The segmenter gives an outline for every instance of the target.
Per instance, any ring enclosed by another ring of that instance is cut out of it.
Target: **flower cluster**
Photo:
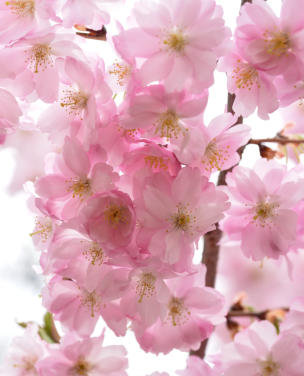
[[[96,375],[124,376],[127,365],[126,352],[122,346],[102,347],[103,335],[94,338],[100,318],[118,336],[125,336],[127,328],[132,330],[140,347],[147,352],[168,354],[173,349],[198,351],[202,342],[210,337],[216,326],[227,321],[227,302],[221,293],[205,283],[207,266],[194,264],[193,260],[203,236],[215,230],[224,232],[231,243],[239,246],[246,257],[258,262],[266,258],[277,260],[297,253],[303,243],[304,170],[300,166],[290,169],[273,160],[259,159],[253,168],[238,166],[243,148],[249,143],[251,127],[241,123],[237,116],[247,116],[257,108],[259,116],[264,119],[277,108],[293,102],[303,91],[302,75],[304,71],[303,38],[304,18],[296,9],[304,5],[303,0],[283,0],[281,18],[274,15],[264,0],[255,0],[243,6],[237,24],[232,49],[229,30],[224,24],[222,8],[212,0],[141,1],[135,5],[127,26],[116,25],[119,34],[110,36],[116,60],[108,62],[98,51],[88,53],[85,38],[97,38],[105,24],[111,26],[108,9],[112,6],[96,0],[59,0],[0,1],[0,55],[0,64],[4,67],[0,73],[0,143],[4,144],[12,133],[25,131],[37,132],[47,139],[49,149],[42,154],[45,161],[43,173],[31,175],[26,187],[30,195],[29,204],[36,216],[31,238],[40,252],[41,272],[45,277],[42,299],[44,307],[51,313],[64,334],[60,343],[46,344],[37,335],[37,328],[29,325],[23,339],[19,339],[9,365],[16,375]],[[254,324],[236,336],[234,343],[228,346],[223,359],[211,359],[212,366],[194,357],[189,358],[187,369],[178,373],[184,376],[256,375],[269,376],[301,376],[304,342],[296,332],[303,329],[303,302],[290,313],[282,333],[278,336],[270,323],[264,321]],[[236,95],[232,111],[218,115],[206,125],[204,113],[218,60],[219,69],[228,72],[228,90]],[[224,188],[212,183],[217,173],[229,170]],[[37,138],[30,146],[39,150],[41,139]]]

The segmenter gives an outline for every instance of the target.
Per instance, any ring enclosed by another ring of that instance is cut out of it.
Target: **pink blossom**
[[[268,114],[274,112],[279,107],[278,98],[277,100],[278,94],[275,87],[272,82],[272,77],[268,75],[263,71],[255,68],[255,66],[249,63],[236,53],[232,53],[224,57],[221,60],[218,67],[219,70],[227,72],[228,78],[228,84],[227,86],[229,93],[234,93],[236,96],[233,105],[233,110],[237,115],[247,117],[257,108],[258,116],[263,119],[267,119],[269,118]]]
[[[209,177],[213,171],[225,170],[237,164],[240,158],[237,150],[249,140],[250,136],[250,128],[244,124],[235,125],[237,118],[228,112],[213,119],[207,127],[193,128],[189,131],[184,140],[175,142],[172,148],[180,162],[193,167],[198,167],[204,175]]]
[[[190,96],[184,91],[172,93],[167,93],[162,85],[150,85],[141,92],[130,98],[130,104],[128,104],[128,109],[126,113],[122,115],[121,120],[122,126],[128,129],[134,129],[135,126],[146,133],[151,137],[163,138],[167,141],[178,137],[187,134],[187,126],[196,120],[196,123],[204,110],[207,102],[207,93],[203,92],[200,96]]]
[[[64,219],[71,218],[77,214],[81,206],[83,206],[86,200],[94,194],[99,192],[103,192],[113,188],[115,183],[118,179],[118,175],[114,173],[111,167],[102,161],[95,163],[90,157],[90,153],[85,152],[84,148],[77,139],[71,139],[67,137],[63,149],[63,160],[58,160],[56,165],[52,166],[54,172],[38,179],[35,184],[36,193],[43,198],[48,200],[48,207],[52,214]]]
[[[81,211],[79,221],[92,240],[105,244],[110,248],[125,247],[129,245],[132,239],[134,233],[136,216],[132,201],[127,194],[116,190],[113,190],[107,193],[97,194],[90,199],[89,199],[86,205]]]
[[[1,366],[1,374],[5,375],[4,374],[12,376],[38,376],[38,365],[39,361],[46,355],[47,351],[47,346],[45,342],[43,342],[38,334],[38,326],[34,324],[28,324],[28,325],[24,332],[23,336],[19,336],[14,338],[10,348],[7,356],[4,362],[3,369]]]
[[[225,42],[227,45],[228,30],[224,26],[222,15],[222,9],[212,0],[205,1],[203,5],[199,0],[188,3],[179,0],[169,3],[163,1],[159,3],[152,2],[148,4],[144,2],[138,3],[134,9],[134,15],[139,26],[122,32],[117,36],[113,38],[118,50],[124,50],[136,57],[142,57],[146,59],[138,72],[144,86],[152,81],[163,81],[167,89],[171,91],[180,90],[186,88],[195,93],[199,93],[213,83],[213,74],[216,64],[216,60],[221,54]]]
[[[286,316],[286,317],[280,326],[280,330],[284,333],[292,333],[302,338],[303,342],[304,340],[304,297],[300,297],[293,301],[290,307],[290,309]]]
[[[227,209],[229,205],[226,200],[227,196],[200,174],[199,169],[186,167],[180,170],[176,178],[173,180],[163,173],[154,174],[152,177],[146,179],[146,183],[141,195],[136,202],[142,240],[149,244],[148,248],[152,254],[156,254],[160,256],[162,260],[170,264],[175,264],[183,257],[185,257],[185,251],[193,241],[198,241],[200,237],[209,231],[215,228],[215,223],[223,217],[223,211]]]
[[[253,170],[239,166],[234,168],[233,172],[228,175],[226,180],[228,185],[230,198],[232,203],[231,207],[227,212],[228,217],[223,222],[223,229],[233,239],[241,240],[241,248],[245,255],[255,260],[261,260],[265,257],[277,259],[288,252],[291,246],[296,239],[297,213],[293,209],[298,202],[303,198],[303,183],[301,178],[295,179],[292,171],[288,172],[286,168],[274,161],[266,161],[261,159],[256,164]]]
[[[233,344],[229,345],[223,349],[223,367],[225,376],[254,376],[258,375],[291,376],[301,376],[304,362],[304,350],[303,343],[297,335],[289,334],[284,334],[277,336],[275,327],[269,321],[261,321],[253,324],[247,329],[236,335],[235,339]]]
[[[0,5],[0,43],[7,43],[18,39],[24,36],[38,26],[41,28],[49,25],[49,20],[58,21],[60,20],[56,15],[54,7],[54,0],[10,0],[12,1],[1,0]]]
[[[293,0],[283,1],[282,5],[280,18],[277,18],[267,3],[262,0],[253,0],[252,4],[247,3],[242,7],[240,15],[238,19],[238,26],[235,34],[237,47],[238,47],[242,57],[255,66],[255,68],[267,71],[267,73],[275,75],[282,74],[287,82],[293,83],[301,79],[303,75],[303,36],[304,20],[303,16],[299,11],[300,7],[304,6],[303,0]]]
[[[39,375],[44,376],[64,376],[77,375],[100,376],[127,376],[126,369],[128,365],[128,361],[126,357],[126,351],[124,347],[119,345],[103,346],[103,335],[99,337],[95,337],[79,340],[74,339],[71,334],[64,339],[59,349],[51,350],[49,356],[38,363]]]
[[[155,353],[163,352],[165,354],[175,348],[185,351],[191,349],[195,350],[199,348],[201,341],[209,337],[213,329],[213,324],[219,324],[223,319],[223,309],[224,301],[222,296],[213,289],[204,286],[205,276],[205,268],[201,265],[197,267],[197,272],[184,277],[175,278],[167,280],[169,292],[161,297],[164,308],[164,314],[154,324],[148,327],[134,321],[133,326],[137,340],[143,349]]]
[[[115,313],[115,306],[112,310],[111,301],[112,301],[120,298],[128,287],[127,272],[121,269],[114,269],[107,265],[102,265],[100,268],[92,269],[90,275],[77,275],[77,281],[73,280],[67,275],[65,277],[55,276],[43,290],[43,303],[50,312],[54,313],[54,318],[60,321],[65,328],[70,331],[75,331],[80,337],[86,337],[91,335],[100,316],[105,311],[106,318],[114,310]],[[115,314],[111,320],[121,321],[121,318],[118,320]]]

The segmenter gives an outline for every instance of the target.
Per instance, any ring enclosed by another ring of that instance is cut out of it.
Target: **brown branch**
[[[263,143],[278,143],[284,145],[291,143],[289,144],[300,144],[304,143],[304,139],[302,140],[294,140],[286,138],[280,137],[275,137],[273,138],[254,139],[250,139],[247,144],[254,144],[259,145]]]
[[[248,312],[240,310],[241,311],[236,311],[232,310],[228,312],[228,313],[226,316],[227,320],[231,319],[233,317],[251,317],[255,318],[259,320],[266,320],[269,313],[273,312],[274,310],[272,309],[267,309],[267,310],[256,312]],[[288,312],[290,308],[284,307],[283,308],[279,308],[275,310],[276,311],[281,311]]]
[[[78,30],[76,33],[77,35],[87,39],[90,39],[106,41],[107,40],[106,35],[107,37],[107,31],[104,25],[100,30],[95,30],[85,27],[87,26],[81,25],[74,25],[74,27]]]

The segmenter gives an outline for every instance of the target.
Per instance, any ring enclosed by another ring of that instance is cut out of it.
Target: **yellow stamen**
[[[258,219],[260,224],[263,228],[264,227],[266,223],[272,219],[275,216],[276,212],[275,214],[276,209],[280,206],[277,203],[261,202],[256,205],[255,210],[255,214],[253,218],[256,222]]]
[[[181,325],[185,323],[188,320],[191,313],[185,306],[183,300],[175,297],[172,297],[169,303],[168,308],[168,318],[172,323],[173,326]]]
[[[216,139],[213,139],[208,143],[201,161],[207,171],[212,172],[213,169],[221,170],[223,164],[227,161],[229,153],[230,146],[228,145],[224,147],[217,144]]]
[[[188,205],[184,205],[178,204],[177,207],[177,212],[172,215],[170,219],[171,223],[173,224],[173,228],[176,230],[181,230],[185,232],[186,232],[190,231],[192,226],[195,221],[196,223],[196,216],[193,215],[191,210],[188,207]]]
[[[176,30],[171,32],[167,35],[166,39],[163,40],[163,44],[167,47],[170,49],[168,50],[174,51],[180,53],[184,51],[184,49],[188,42],[187,43],[187,39],[184,35],[180,30]]]
[[[169,160],[169,158],[165,159],[162,157],[150,155],[146,155],[148,156],[144,156],[144,158],[146,165],[149,165],[151,169],[158,169],[158,168],[166,171],[168,169],[168,165],[167,163]]]
[[[46,217],[43,221],[38,219],[38,218],[35,219],[35,223],[36,227],[34,232],[30,233],[31,238],[33,236],[39,235],[42,241],[42,242],[46,242],[48,239],[52,231],[52,220]]]
[[[139,294],[139,298],[138,302],[141,303],[144,297],[144,296],[148,298],[155,294],[155,287],[156,277],[151,273],[143,273],[138,281],[136,285],[136,292],[138,296]]]
[[[85,291],[84,290],[80,298],[81,300],[81,304],[85,306],[90,309],[91,315],[91,317],[95,317],[95,313],[99,314],[99,313],[101,306],[101,297],[96,294],[95,290],[91,292]]]
[[[41,69],[42,71],[46,70],[48,66],[52,66],[53,64],[52,54],[52,50],[50,46],[46,44],[36,44],[28,50],[24,51],[28,56],[27,55],[26,61],[29,65],[30,69],[31,69],[35,72],[33,73],[37,73],[40,71],[37,69]]]
[[[87,95],[80,91],[76,91],[72,89],[68,89],[64,91],[64,96],[61,100],[60,106],[65,108],[70,115],[79,116],[81,115],[82,111],[86,108],[88,99]]]
[[[91,193],[91,189],[90,180],[86,178],[75,177],[70,179],[66,181],[69,185],[68,184],[67,190],[68,192],[72,192],[72,196],[73,198],[77,197],[81,199],[85,196]]]
[[[35,1],[33,0],[14,0],[10,1],[6,1],[4,4],[10,8],[12,13],[18,16],[24,17],[25,16],[30,15],[34,15],[35,11]]]
[[[270,31],[265,31],[263,35],[264,35],[264,39],[266,50],[268,54],[273,55],[279,57],[286,54],[290,48],[290,41],[289,36],[287,33],[280,31],[268,32]]]
[[[92,265],[102,265],[104,261],[104,253],[101,247],[96,242],[92,242],[89,248],[89,249],[83,251],[82,254],[89,260]]]
[[[125,86],[126,82],[126,79],[130,76],[131,72],[131,67],[128,65],[122,62],[114,62],[112,69],[109,70],[109,74],[110,74],[114,75],[119,86]]]
[[[258,73],[256,69],[248,64],[243,62],[240,61],[242,60],[237,60],[237,66],[234,68],[232,77],[235,81],[236,87],[240,89],[246,89],[251,90],[253,86],[257,84],[258,88],[260,85],[258,79]]]
[[[163,113],[155,123],[154,125],[155,127],[155,134],[159,135],[160,137],[164,137],[168,139],[173,138],[177,138],[182,130],[182,128],[180,124],[179,123],[179,119],[175,111],[169,110],[167,112]]]
[[[115,204],[111,204],[107,209],[104,214],[105,218],[109,223],[110,225],[115,226],[116,226],[122,223],[128,223],[128,219],[126,215],[127,210],[126,207],[117,205]]]

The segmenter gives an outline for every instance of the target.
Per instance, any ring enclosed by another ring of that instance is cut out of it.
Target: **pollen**
[[[109,74],[113,75],[116,79],[118,85],[122,87],[126,85],[126,82],[131,73],[131,67],[123,62],[114,61],[112,68],[109,70]]]
[[[258,361],[260,367],[261,373],[262,371],[261,376],[278,376],[279,374],[279,370],[280,366],[272,360],[271,356],[266,360],[262,361]]]
[[[24,357],[21,359],[22,363],[20,364],[13,364],[13,367],[23,369],[27,374],[38,375],[36,368],[36,366],[35,366],[38,359],[36,356],[27,356],[29,357]],[[22,370],[21,373],[23,374]]]
[[[279,31],[271,32],[265,31],[263,35],[264,35],[264,40],[267,53],[274,56],[279,57],[286,54],[290,48],[290,41],[289,36],[287,33]]]
[[[241,62],[240,58],[237,61],[237,66],[233,69],[233,73],[232,77],[234,80],[237,88],[240,89],[246,89],[251,90],[253,86],[257,84],[258,88],[260,85],[258,81],[258,74],[257,70],[253,67],[246,63]]]
[[[159,156],[147,155],[148,156],[144,156],[144,160],[146,165],[147,165],[152,169],[161,169],[166,171],[168,168],[168,163],[169,159],[168,158],[164,158]]]
[[[102,265],[105,259],[103,250],[102,249],[96,242],[92,242],[89,247],[89,248],[83,251],[82,253],[86,259],[90,261],[90,262],[93,266],[98,265]]]
[[[154,125],[155,127],[155,134],[168,139],[174,138],[178,137],[182,130],[182,128],[179,122],[179,118],[175,112],[176,111],[168,110],[167,112],[163,113],[155,123]]]
[[[182,325],[188,320],[191,313],[185,306],[184,302],[181,298],[172,297],[168,305],[168,319],[172,324],[173,326]]]
[[[187,39],[183,33],[179,30],[173,30],[175,31],[171,31],[163,41],[163,44],[170,50],[178,53],[182,53],[184,51],[185,47],[188,44]]]
[[[46,217],[42,219],[35,218],[35,231],[31,233],[30,234],[31,237],[35,236],[39,236],[40,237],[42,242],[46,242],[48,239],[52,231],[52,222],[50,218]]]
[[[272,218],[276,215],[276,210],[279,206],[279,205],[275,203],[265,202],[261,202],[256,205],[255,210],[255,214],[253,218],[256,222],[258,220],[261,226],[263,227],[267,224],[265,223],[271,222]]]
[[[13,0],[11,1],[6,1],[5,4],[7,6],[11,9],[11,13],[21,17],[24,17],[28,15],[32,16],[35,12],[35,1],[33,0]]]
[[[186,232],[190,231],[194,222],[196,222],[196,217],[191,213],[193,212],[189,209],[189,205],[185,205],[179,204],[177,206],[177,212],[172,215],[171,218],[171,223],[173,224],[173,228],[176,230],[181,230],[185,232]]]
[[[81,304],[89,309],[91,317],[95,317],[95,313],[99,314],[99,312],[101,308],[101,300],[100,295],[99,297],[94,289],[91,293],[85,290],[84,290],[80,298]]]
[[[88,99],[87,95],[80,91],[76,91],[72,89],[68,89],[64,91],[64,95],[61,101],[60,105],[67,110],[68,114],[71,115],[77,116],[81,116],[82,111],[86,108]]]
[[[92,365],[91,365],[82,357],[80,357],[75,365],[70,369],[69,370],[69,374],[74,376],[89,376],[92,369]]]
[[[113,204],[111,204],[107,209],[104,214],[105,218],[110,225],[115,226],[116,226],[122,223],[128,223],[128,219],[126,215],[127,208],[124,206]]]
[[[143,273],[140,278],[137,282],[136,287],[136,293],[139,297],[139,298],[138,302],[141,303],[144,297],[145,297],[149,298],[155,294],[155,286],[156,278],[152,273],[148,272],[149,273]]]
[[[83,197],[89,195],[91,192],[91,187],[90,180],[86,178],[75,177],[70,179],[66,181],[68,184],[67,192],[72,192],[72,197],[74,198],[79,197],[77,198],[83,199]]]
[[[30,69],[32,69],[34,73],[38,73],[40,69],[41,70],[43,71],[47,69],[48,66],[52,66],[53,64],[52,51],[51,47],[47,44],[35,44],[37,45],[33,45],[30,49],[25,51],[27,55],[26,61],[28,64]]]
[[[230,145],[222,146],[221,146],[216,142],[215,138],[208,143],[201,161],[207,171],[212,172],[214,168],[220,171],[224,163],[228,160],[230,148]]]

